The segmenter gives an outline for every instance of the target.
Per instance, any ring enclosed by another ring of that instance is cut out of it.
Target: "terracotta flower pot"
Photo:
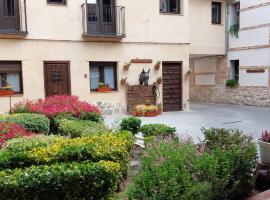
[[[126,85],[126,79],[122,79],[121,81],[121,85],[124,86]]]
[[[145,116],[144,115],[144,113],[140,111],[137,111],[136,114],[136,116],[141,117]]]
[[[155,117],[159,115],[158,112],[159,111],[152,111],[150,112],[145,112],[145,117]]]
[[[162,80],[160,79],[158,79],[157,82],[159,85],[162,84]]]
[[[129,70],[130,64],[126,63],[124,66],[124,70],[127,71]]]
[[[0,96],[10,96],[15,94],[14,91],[10,90],[0,90]]]
[[[99,87],[101,88],[97,88],[97,92],[109,92],[113,90],[109,87]]]

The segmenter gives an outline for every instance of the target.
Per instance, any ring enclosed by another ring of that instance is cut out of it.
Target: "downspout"
[[[229,13],[229,7],[230,3],[229,0],[226,4],[225,11],[225,55],[229,54],[228,53],[229,45],[229,36],[228,31],[229,23],[228,25],[229,21],[228,19]]]

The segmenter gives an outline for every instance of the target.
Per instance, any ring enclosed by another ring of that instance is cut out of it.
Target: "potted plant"
[[[126,84],[126,82],[127,78],[122,78],[120,83],[121,83],[122,86],[125,86]]]
[[[258,142],[260,152],[260,156],[261,162],[266,164],[270,164],[270,131],[263,131],[260,139],[257,140]]]
[[[143,117],[145,114],[146,110],[146,106],[144,105],[137,105],[135,109],[136,115],[136,116],[141,117]]]
[[[156,71],[160,70],[161,62],[157,62],[155,66],[155,70],[158,70]]]
[[[10,96],[15,94],[12,88],[13,87],[9,85],[7,86],[0,88],[0,96]]]
[[[234,79],[231,79],[226,81],[226,86],[230,88],[235,88],[239,86],[239,81]]]
[[[131,64],[130,61],[129,63],[125,63],[124,68],[125,71],[128,71]]]
[[[159,85],[162,84],[162,77],[160,75],[157,79],[157,82]]]
[[[99,83],[99,87],[97,88],[97,92],[109,92],[113,90],[107,85],[108,84],[103,83]]]
[[[151,105],[147,106],[146,105],[145,117],[154,117],[159,115],[158,111],[157,106]]]

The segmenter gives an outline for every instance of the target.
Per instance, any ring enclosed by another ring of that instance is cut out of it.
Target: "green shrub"
[[[216,159],[219,164],[218,169],[213,181],[213,188],[215,195],[215,199],[222,199],[226,200],[235,199],[243,199],[250,191],[253,185],[253,177],[252,175],[256,165],[257,154],[256,147],[254,140],[251,136],[244,135],[242,131],[237,130],[221,129],[202,129],[205,137],[204,145],[205,151],[214,155]]]
[[[139,118],[133,117],[126,117],[128,118],[124,118],[120,124],[120,130],[126,130],[132,132],[134,135],[138,133],[141,127],[141,120]]]
[[[177,130],[173,127],[168,126],[164,124],[146,124],[141,127],[141,131],[144,135],[145,137],[154,136],[167,136],[174,135],[176,131]]]
[[[87,112],[89,113],[84,112],[82,113],[81,114],[79,118],[83,120],[88,120],[96,122],[103,122],[103,118],[101,114],[100,113],[92,112]]]
[[[94,134],[97,134],[106,132],[106,128],[104,123],[99,122],[99,123],[91,121],[85,120],[61,120],[59,124],[58,131],[61,135],[68,136],[69,136],[72,138],[87,136]]]
[[[58,140],[63,140],[63,138],[58,136],[54,136],[36,135],[36,136],[25,138],[19,138],[13,139],[8,141],[4,149],[0,151],[0,169],[13,168],[21,167],[25,166],[29,166],[32,164],[31,163],[28,157],[28,153],[32,150],[39,147],[46,147],[51,144]]]
[[[241,200],[246,198],[251,189],[253,182],[253,172],[256,165],[256,147],[253,141],[252,137],[243,135],[240,131],[236,130],[216,129],[203,129],[205,136],[205,140],[199,148],[191,143],[184,143],[175,141],[163,142],[158,142],[154,141],[147,146],[146,151],[142,160],[142,167],[137,177],[135,177],[133,186],[129,188],[128,193],[129,199],[139,199],[143,200],[152,199],[181,199],[190,200],[194,199],[205,200],[232,200],[236,199]]]
[[[239,84],[238,80],[230,79],[232,80],[227,80],[226,82],[226,86],[230,88],[234,88],[238,86]]]
[[[86,137],[71,139],[57,139],[50,144],[38,147],[33,145],[26,148],[25,149],[25,145],[19,152],[16,148],[7,148],[0,151],[0,169],[11,168],[19,168],[28,167],[32,165],[52,164],[59,162],[86,161],[86,160],[96,162],[102,160],[106,160],[120,163],[123,174],[126,173],[129,157],[130,141],[126,135],[103,134],[99,136]]]
[[[0,172],[0,186],[1,200],[11,199],[15,200],[50,199],[54,200],[59,199],[67,200],[74,199],[108,199],[113,196],[119,182],[119,164],[106,161],[102,161],[97,163],[86,162],[78,163],[68,163],[54,164],[50,166],[31,166],[30,168],[22,169],[6,170]]]
[[[4,117],[0,118],[0,121],[9,122],[15,123],[24,127],[29,131],[32,132],[45,134],[49,134],[50,128],[50,122],[48,118],[46,116],[38,114],[30,113],[20,113],[22,114],[18,114],[8,115]]]
[[[134,183],[128,190],[128,195],[130,199],[135,200],[139,199],[144,200],[153,199],[158,200],[162,200],[166,199],[171,200],[177,199],[190,200],[196,199],[201,200],[211,200],[211,184],[206,181],[197,180],[194,173],[191,173],[194,164],[198,156],[196,152],[196,147],[191,144],[181,144],[174,142],[165,143],[161,142],[162,143],[154,143],[151,147],[146,149],[146,153],[142,159],[142,165],[141,170],[138,175],[134,179]],[[204,164],[210,165],[211,162]]]

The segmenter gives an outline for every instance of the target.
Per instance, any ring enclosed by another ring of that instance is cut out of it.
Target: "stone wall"
[[[196,102],[209,103],[235,104],[242,105],[246,105],[261,106],[270,107],[270,87],[266,86],[267,87],[259,86],[241,86],[234,88],[229,88],[225,86],[226,82],[229,78],[229,70],[227,62],[225,57],[223,58],[218,58],[216,70],[215,75],[215,85],[195,85],[195,75],[197,74],[194,70],[194,62],[190,61],[190,68],[192,72],[190,78],[190,101]]]
[[[270,88],[268,87],[242,87],[240,86],[236,88],[231,89],[222,84],[223,85],[209,86],[191,86],[190,95],[190,97],[191,101],[195,102],[216,103],[234,104],[245,105],[263,106],[270,107]]]

